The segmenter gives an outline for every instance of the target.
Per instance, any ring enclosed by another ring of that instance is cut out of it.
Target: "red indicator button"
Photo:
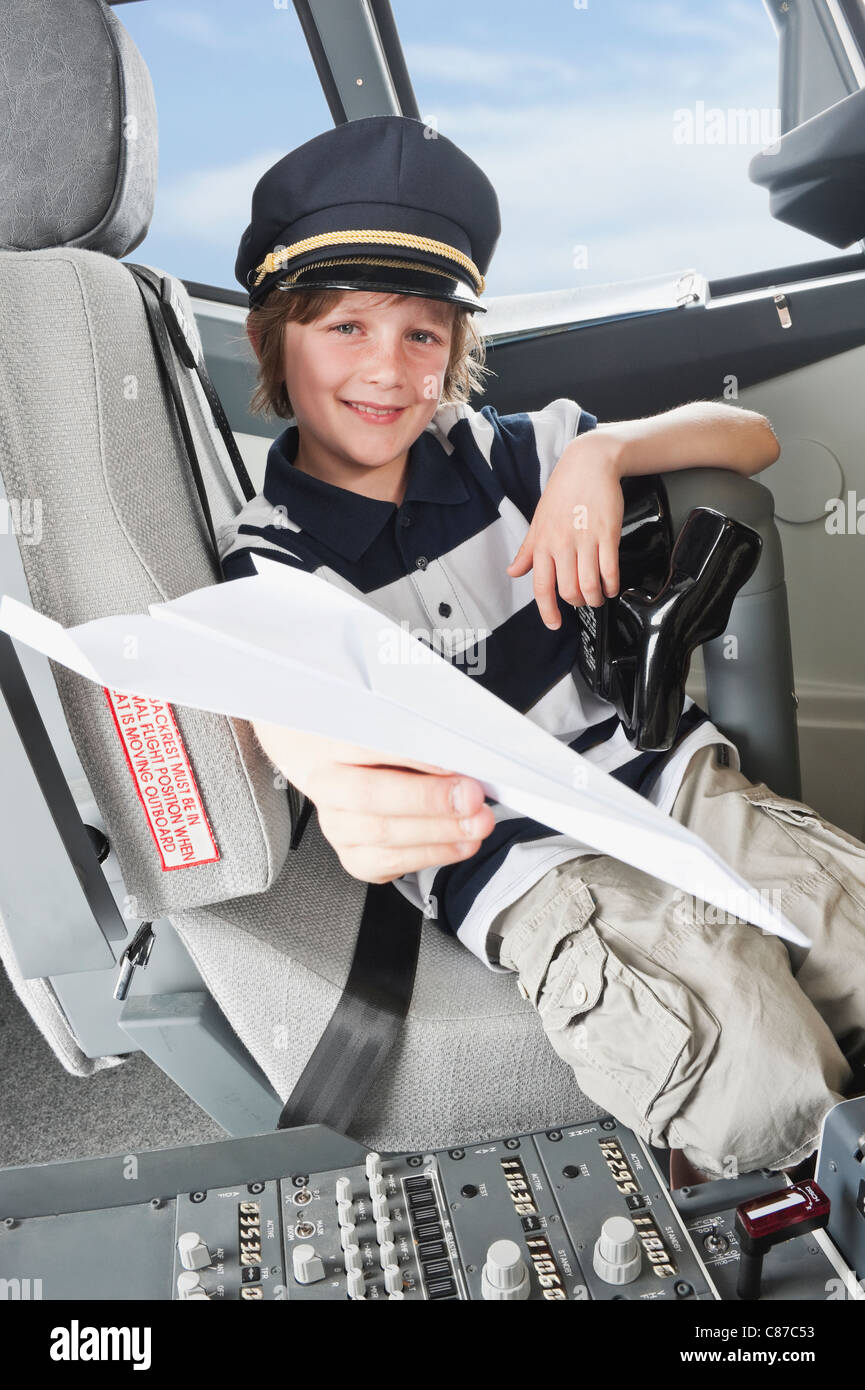
[[[830,1200],[814,1181],[810,1179],[795,1185],[743,1203],[737,1209],[737,1224],[741,1222],[742,1231],[753,1241],[765,1241],[770,1235],[775,1237],[769,1244],[778,1243],[778,1237],[785,1239],[815,1228],[829,1219]]]

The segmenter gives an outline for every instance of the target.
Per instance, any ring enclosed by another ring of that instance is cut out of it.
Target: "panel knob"
[[[355,1299],[365,1299],[364,1278],[362,1271],[358,1269],[352,1269],[347,1272],[347,1291],[350,1298]]]
[[[185,1270],[196,1270],[208,1266],[213,1262],[210,1252],[198,1233],[194,1232],[184,1232],[178,1237],[177,1248],[180,1261]]]
[[[510,1239],[503,1239],[490,1244],[482,1274],[482,1296],[489,1300],[523,1300],[529,1298],[530,1288],[529,1274],[518,1245]]]
[[[342,1176],[336,1180],[335,1193],[337,1202],[352,1202],[352,1188],[350,1180],[347,1176]]]
[[[311,1244],[301,1244],[293,1246],[292,1259],[294,1277],[299,1284],[311,1284],[326,1277],[323,1262]]]
[[[373,1209],[373,1218],[377,1221],[387,1217],[389,1213],[387,1196],[380,1194],[373,1197],[372,1205]]]
[[[385,1216],[376,1220],[376,1230],[378,1242],[382,1244],[393,1240],[394,1228],[393,1223],[389,1216]]]
[[[401,1291],[403,1284],[403,1275],[399,1266],[395,1264],[390,1264],[384,1271],[384,1281],[386,1291],[391,1294]]]
[[[201,1284],[198,1272],[185,1270],[177,1277],[177,1286],[178,1296],[181,1301],[200,1300],[207,1300],[210,1296]]]
[[[631,1281],[638,1276],[641,1266],[641,1252],[635,1226],[629,1218],[617,1215],[607,1218],[603,1224],[600,1235],[595,1244],[593,1256],[593,1268],[600,1278],[611,1284],[623,1284]]]

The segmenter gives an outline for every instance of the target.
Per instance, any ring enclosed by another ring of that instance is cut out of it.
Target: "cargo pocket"
[[[582,1092],[650,1143],[664,1143],[664,1132],[698,1082],[721,1034],[717,1019],[695,994],[670,974],[647,978],[620,959],[606,944],[595,924],[587,922],[561,942],[536,1004],[548,1037],[556,1052],[571,1066]],[[611,930],[597,918],[603,931]]]
[[[745,801],[757,807],[783,829],[803,853],[815,861],[845,889],[859,906],[865,911],[865,844],[827,820],[812,808],[802,803],[775,793],[764,782],[738,791]]]

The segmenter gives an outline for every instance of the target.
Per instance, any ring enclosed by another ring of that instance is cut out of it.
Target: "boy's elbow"
[[[781,448],[779,441],[770,422],[765,416],[752,412],[757,434],[756,447],[750,457],[746,472],[752,475],[769,467],[777,461],[780,456]]]

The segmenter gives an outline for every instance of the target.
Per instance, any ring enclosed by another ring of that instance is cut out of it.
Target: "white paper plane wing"
[[[165,603],[150,605],[150,615],[120,615],[66,628],[6,595],[0,601],[0,629],[107,688],[249,720],[260,720],[356,744],[392,758],[423,761],[478,779],[486,795],[602,853],[606,853],[766,931],[807,947],[811,941],[702,839],[515,710],[381,612],[330,583],[284,563],[253,556],[257,576],[209,586]]]

